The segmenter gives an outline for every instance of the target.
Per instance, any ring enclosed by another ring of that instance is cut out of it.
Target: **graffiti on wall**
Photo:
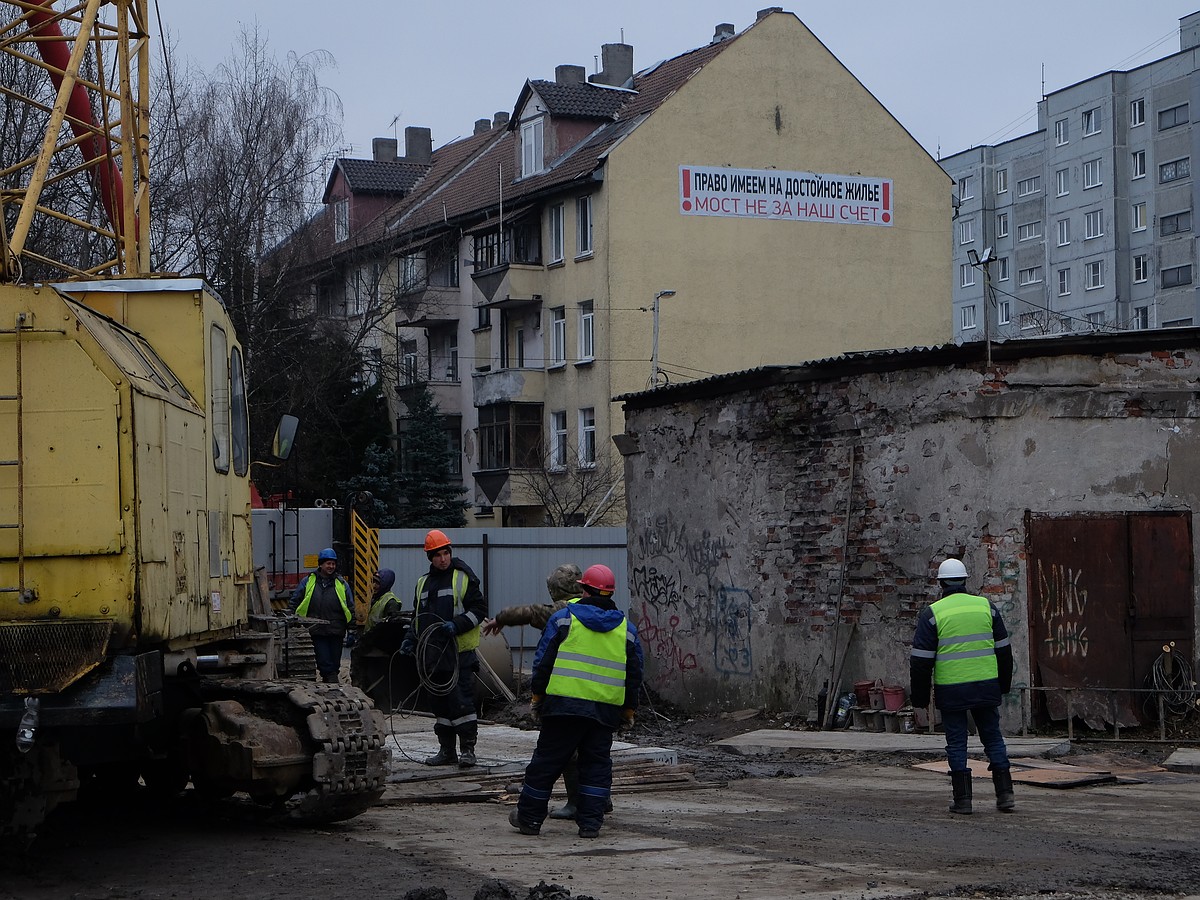
[[[1088,590],[1080,584],[1083,577],[1083,571],[1053,564],[1046,565],[1040,559],[1037,565],[1038,591],[1041,620],[1046,630],[1046,635],[1043,640],[1049,658],[1073,657],[1086,658],[1089,644],[1085,617],[1088,600]]]
[[[686,651],[676,642],[676,631],[680,623],[679,616],[669,616],[660,627],[657,615],[646,602],[642,602],[639,632],[645,650],[659,663],[661,672],[665,678],[671,678],[697,668],[697,662],[694,654]]]
[[[721,587],[717,595],[717,615],[719,626],[716,631],[715,662],[719,671],[742,675],[750,675],[751,667],[750,628],[751,596],[747,590]]]

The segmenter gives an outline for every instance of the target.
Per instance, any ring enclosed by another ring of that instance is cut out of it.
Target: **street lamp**
[[[983,305],[984,325],[984,333],[986,349],[986,365],[990,369],[992,364],[990,343],[991,321],[991,290],[990,265],[996,260],[991,247],[986,247],[981,257],[973,248],[967,250],[970,266],[977,268],[982,268],[984,275],[984,301]]]
[[[659,316],[660,300],[665,297],[670,297],[676,294],[676,290],[660,290],[654,295],[653,308],[653,327],[651,373],[650,384],[652,388],[658,386],[659,372],[658,357],[659,335]]]

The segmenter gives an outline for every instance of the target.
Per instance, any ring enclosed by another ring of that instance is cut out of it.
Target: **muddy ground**
[[[1200,775],[1162,775],[1145,782],[1059,790],[1017,785],[1018,811],[1004,816],[992,807],[990,783],[977,779],[974,816],[947,815],[948,785],[944,777],[912,769],[913,755],[816,752],[747,758],[715,750],[710,741],[756,728],[803,727],[803,723],[743,716],[694,719],[645,714],[632,738],[639,744],[677,747],[682,761],[695,765],[699,788],[620,795],[599,839],[579,839],[570,823],[548,821],[539,837],[520,836],[507,825],[508,806],[498,802],[414,804],[377,808],[344,825],[318,830],[267,825],[237,806],[205,811],[188,795],[164,810],[139,794],[114,803],[75,806],[57,813],[27,854],[0,859],[0,898],[78,898],[88,900],[224,897],[328,900],[344,897],[499,900],[505,897],[541,900],[641,898],[931,897],[1037,897],[1041,900],[1200,895]],[[1161,762],[1174,748],[1168,744],[1077,745],[1075,757],[1141,764]]]

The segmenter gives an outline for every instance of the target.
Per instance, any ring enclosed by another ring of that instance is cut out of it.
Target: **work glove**
[[[622,733],[626,733],[632,730],[635,722],[636,712],[634,709],[626,708],[622,710],[622,719],[618,727],[618,732]]]
[[[543,696],[535,694],[531,696],[530,712],[534,722],[540,725],[541,721],[541,707],[543,700]]]
[[[457,635],[456,627],[453,621],[447,621],[442,623],[440,627],[447,635],[452,637]]]
[[[357,632],[353,629],[348,629],[345,635],[344,642],[344,646],[348,648],[354,647],[358,642],[358,637]]]
[[[399,650],[400,655],[411,657],[415,656],[415,642],[410,630],[401,643]]]

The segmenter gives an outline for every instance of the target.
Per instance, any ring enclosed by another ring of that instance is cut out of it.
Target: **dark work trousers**
[[[984,706],[967,710],[941,711],[946,739],[948,761],[951,771],[968,771],[967,752],[968,727],[967,716],[969,712],[974,721],[992,770],[1006,770],[1010,767],[1000,723],[998,707]]]
[[[333,635],[312,635],[312,640],[317,669],[323,681],[331,683],[337,682],[340,669],[344,637],[343,633]]]
[[[474,650],[458,653],[459,674],[455,688],[448,695],[430,695],[430,707],[436,718],[434,729],[440,743],[453,748],[455,735],[463,747],[474,746],[477,740],[478,724],[475,702],[475,683],[479,665],[478,658]],[[440,678],[449,673],[438,672],[434,678]]]
[[[591,718],[579,716],[547,716],[542,719],[539,737],[532,759],[525,772],[524,783],[518,803],[518,816],[523,824],[540,827],[547,815],[548,804],[553,786],[574,754],[578,753],[579,786],[576,821],[580,829],[600,829],[611,790],[612,774],[611,749],[614,730]]]

